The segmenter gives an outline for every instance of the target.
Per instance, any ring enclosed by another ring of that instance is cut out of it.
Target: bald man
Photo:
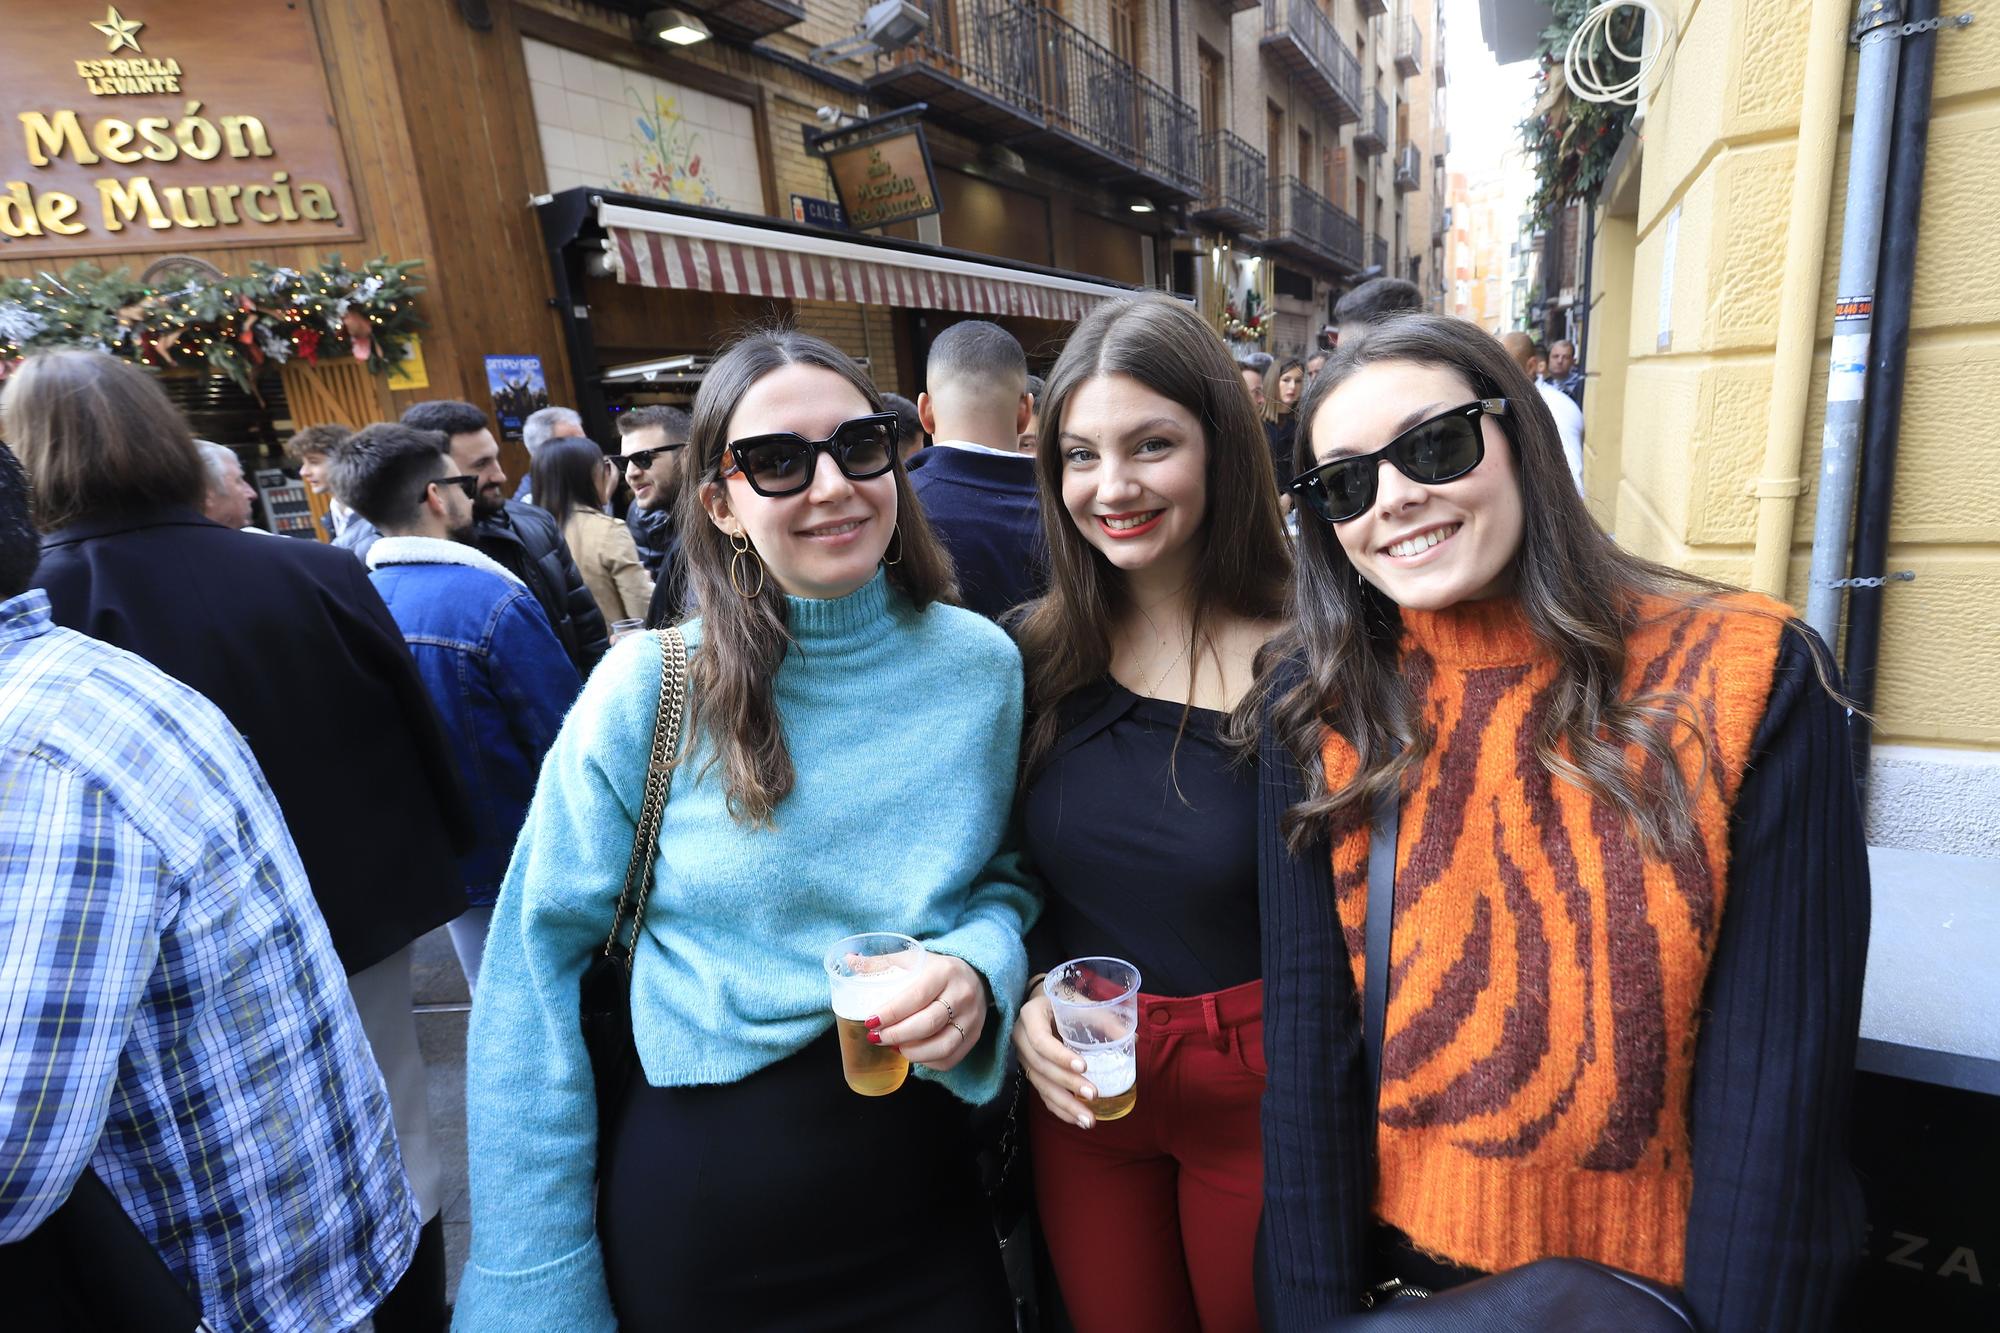
[[[1580,407],[1558,388],[1536,378],[1532,367],[1536,357],[1534,343],[1527,333],[1516,331],[1502,335],[1501,342],[1509,354],[1521,367],[1553,417],[1568,464],[1579,493],[1583,493],[1583,417]]]

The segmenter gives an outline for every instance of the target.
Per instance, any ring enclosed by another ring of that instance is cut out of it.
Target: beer
[[[895,1048],[870,1043],[867,1019],[877,1016],[913,979],[924,958],[922,944],[907,935],[875,932],[843,938],[828,948],[824,957],[845,1079],[852,1092],[872,1097],[893,1093],[906,1082],[909,1061]]]
[[[1064,963],[1048,974],[1044,986],[1054,1024],[1063,1043],[1085,1062],[1085,1076],[1097,1095],[1090,1106],[1096,1121],[1113,1121],[1128,1115],[1136,1104],[1136,1039],[1140,1009],[1140,972],[1131,963],[1109,957],[1090,957]]]
[[[863,1096],[881,1096],[897,1091],[905,1081],[909,1066],[907,1059],[893,1048],[870,1044],[865,1020],[835,1015],[845,1079],[851,1090]]]
[[[1136,1104],[1136,1057],[1133,1040],[1129,1038],[1102,1048],[1079,1051],[1086,1063],[1086,1075],[1098,1095],[1091,1105],[1093,1116],[1099,1121],[1113,1121],[1129,1114]]]

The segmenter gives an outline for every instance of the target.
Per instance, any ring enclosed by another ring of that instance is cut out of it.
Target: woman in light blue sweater
[[[662,668],[653,635],[623,641],[595,671],[551,749],[498,902],[467,1043],[473,1239],[456,1309],[459,1329],[760,1328],[1011,1329],[1011,1308],[966,1135],[965,1106],[995,1096],[1027,968],[1022,940],[1037,899],[1006,839],[1021,723],[1021,665],[1010,640],[987,620],[953,606],[951,565],[915,503],[878,395],[849,357],[819,339],[792,332],[750,335],[713,364],[696,399],[679,527],[701,618],[689,623],[689,739],[675,772],[632,981],[633,1027],[643,1070],[622,1103],[597,1190],[597,1110],[578,1022],[578,978],[610,928],[637,819]],[[837,938],[882,929],[923,940],[927,962],[870,1025],[911,1060],[916,1077],[891,1096],[859,1098],[844,1086],[821,955]]]

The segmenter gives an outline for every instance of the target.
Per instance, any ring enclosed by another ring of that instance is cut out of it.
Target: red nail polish
[[[870,1044],[877,1045],[881,1045],[881,1038],[878,1032],[871,1031],[867,1034],[867,1038]]]
[[[871,1030],[881,1027],[881,1019],[877,1016],[867,1018],[865,1022],[865,1027]]]

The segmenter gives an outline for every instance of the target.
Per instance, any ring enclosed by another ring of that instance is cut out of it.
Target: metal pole
[[[1898,76],[1902,17],[1900,0],[1862,0],[1856,28],[1860,31],[1856,101],[1844,219],[1812,553],[1805,619],[1830,645],[1838,643],[1842,602],[1842,581],[1854,499],[1883,212]]]
[[[1935,30],[1912,35],[1903,45],[1877,297],[1880,335],[1872,345],[1851,576],[1875,585],[1854,587],[1850,602],[1844,664],[1847,692],[1863,710],[1873,709],[1890,516],[1905,375],[1932,94]],[[1866,720],[1856,717],[1852,724],[1856,782],[1866,792],[1872,735]],[[1937,17],[1937,0],[1911,0],[1907,19],[1921,24]]]

